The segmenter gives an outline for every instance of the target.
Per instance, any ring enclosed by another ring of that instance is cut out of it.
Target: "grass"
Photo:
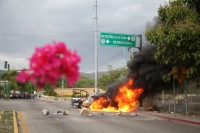
[[[2,115],[1,114],[0,125],[0,129],[1,133],[14,133],[13,120],[13,111],[4,111]]]
[[[71,99],[71,97],[62,97],[68,101],[72,100]],[[59,98],[63,98],[61,97],[54,97],[54,100],[58,100]]]

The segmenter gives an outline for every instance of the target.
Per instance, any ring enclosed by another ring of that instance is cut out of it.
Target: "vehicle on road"
[[[82,106],[88,108],[89,108],[92,103],[96,100],[100,99],[101,98],[105,99],[103,100],[104,102],[103,101],[104,108],[108,108],[107,107],[110,103],[110,98],[106,95],[102,93],[93,93],[91,94],[83,101]]]
[[[89,92],[85,90],[79,89],[73,89],[71,100],[71,105],[73,106],[77,106],[75,107],[81,108],[82,106],[83,101],[89,96]]]

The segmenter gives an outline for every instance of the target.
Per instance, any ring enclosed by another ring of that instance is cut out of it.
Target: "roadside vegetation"
[[[4,111],[2,115],[1,114],[0,125],[0,130],[1,128],[0,132],[3,133],[14,133],[13,120],[13,111]]]
[[[199,0],[173,0],[158,8],[158,16],[156,24],[147,29],[145,36],[148,41],[153,44],[157,46],[157,50],[155,54],[155,60],[160,64],[167,65],[172,67],[172,71],[162,77],[166,81],[170,81],[173,77],[181,82],[184,80],[186,83],[190,79],[196,80],[199,84],[200,82],[200,43],[199,39],[200,35],[200,4]]]

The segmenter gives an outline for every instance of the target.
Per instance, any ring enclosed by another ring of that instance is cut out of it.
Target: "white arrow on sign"
[[[108,40],[106,40],[107,45],[110,41]]]
[[[128,35],[127,39],[130,40],[131,39]]]

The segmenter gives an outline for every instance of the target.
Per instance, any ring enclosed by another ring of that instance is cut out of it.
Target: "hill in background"
[[[91,79],[95,79],[95,73],[86,73],[80,72],[81,76],[83,76],[87,77]],[[102,74],[108,74],[108,71],[101,71],[103,72],[98,72],[98,77],[100,78]]]
[[[95,79],[95,73],[86,73],[80,72],[81,76],[83,76],[87,77],[91,79]],[[102,72],[98,72],[98,77],[100,78],[102,74],[108,74],[108,71],[100,71]],[[6,70],[0,70],[0,76],[4,74],[5,72],[6,74]]]

